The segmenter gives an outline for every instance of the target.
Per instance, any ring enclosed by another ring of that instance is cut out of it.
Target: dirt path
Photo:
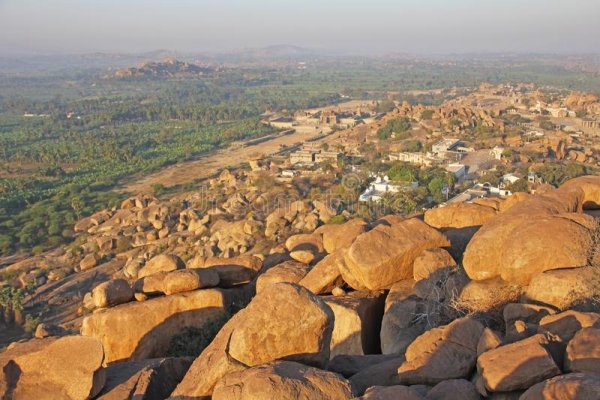
[[[176,164],[142,178],[121,185],[118,190],[133,193],[146,193],[152,191],[152,186],[158,183],[168,186],[178,185],[192,182],[198,179],[204,179],[212,176],[222,168],[233,166],[257,157],[259,155],[267,156],[279,152],[282,145],[291,146],[297,143],[319,137],[318,133],[311,134],[303,133],[293,133],[274,138],[258,144],[244,147],[234,146],[203,156],[197,160]]]

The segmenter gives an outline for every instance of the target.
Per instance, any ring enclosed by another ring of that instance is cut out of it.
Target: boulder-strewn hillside
[[[505,199],[485,200],[433,209],[411,219],[392,215],[370,222],[355,218],[339,224],[327,223],[344,219],[336,207],[321,201],[296,200],[290,193],[261,194],[248,188],[257,176],[224,172],[211,186],[224,195],[213,208],[203,208],[190,197],[165,202],[146,195],[126,199],[119,209],[102,211],[77,223],[78,240],[73,246],[9,266],[20,273],[17,278],[38,288],[26,301],[49,307],[34,339],[11,344],[0,356],[0,397],[18,399],[42,398],[50,392],[55,399],[356,399],[600,399],[600,226],[596,218],[600,203],[600,176],[576,178],[555,189],[533,195],[517,194]]]
[[[117,70],[113,75],[115,79],[132,78],[156,78],[179,77],[188,77],[208,75],[216,71],[212,68],[199,66],[185,62],[179,61],[173,58],[169,57],[160,62],[146,62],[136,67],[125,68]]]

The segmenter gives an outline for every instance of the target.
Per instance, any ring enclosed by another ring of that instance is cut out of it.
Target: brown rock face
[[[281,282],[298,283],[308,272],[309,268],[306,264],[293,261],[286,261],[271,268],[261,275],[258,278],[256,282],[256,292],[259,293],[269,286]]]
[[[585,328],[576,333],[572,340],[568,344],[566,351],[564,369],[568,371],[577,372],[587,372],[600,374],[600,329],[596,328]]]
[[[92,294],[93,301],[96,308],[112,307],[124,303],[131,301],[133,298],[134,292],[127,281],[123,279],[115,279],[102,283],[93,289]]]
[[[441,269],[456,267],[456,263],[450,254],[446,250],[439,248],[433,249],[426,250],[415,259],[413,269],[413,276],[415,281],[426,279],[433,273]]]
[[[596,205],[600,200],[600,177],[582,177],[567,182],[559,189],[539,195],[529,197],[504,212],[499,214],[481,227],[469,243],[464,254],[463,265],[470,278],[474,280],[485,280],[500,276],[504,280],[521,284],[528,284],[532,277],[541,272],[553,269],[580,267],[586,265],[592,244],[590,228],[593,224],[593,220],[584,215],[579,214],[584,206]]]
[[[131,362],[115,363],[106,368],[106,383],[96,400],[117,400],[128,399],[161,400],[167,398],[183,377],[193,360],[189,358],[162,358]]]
[[[219,284],[219,276],[216,271],[209,269],[184,269],[170,272],[165,275],[163,283],[164,293],[167,295],[178,293],[187,292],[199,289],[215,287]]]
[[[424,399],[417,390],[407,386],[395,385],[397,386],[374,386],[369,388],[359,399],[364,400],[389,400],[393,399],[404,400],[422,400]]]
[[[541,399],[564,400],[587,400],[600,398],[600,378],[597,374],[581,373],[572,373],[555,377],[539,383],[528,389],[520,398],[520,400],[537,400]]]
[[[570,310],[557,314],[547,316],[541,319],[539,325],[539,333],[550,333],[561,338],[565,343],[572,339],[575,334],[583,328],[590,327],[600,328],[600,314],[594,313],[585,313],[572,310]]]
[[[342,276],[347,283],[357,290],[367,289],[372,290],[389,289],[395,282],[412,277],[413,273],[413,262],[424,250],[451,245],[446,237],[420,220],[413,218],[389,225],[381,224],[373,229],[359,236],[350,247],[345,256],[345,262],[341,271]]]
[[[383,354],[403,354],[410,343],[425,331],[427,327],[426,317],[420,320],[415,318],[416,315],[427,315],[428,307],[427,302],[413,295],[412,288],[413,283],[412,280],[408,280],[399,282],[392,286],[386,299],[385,308],[380,334],[381,349]]]
[[[339,265],[344,262],[344,250],[337,250],[327,256],[316,264],[298,283],[306,288],[315,294],[323,294],[330,293],[333,289],[342,285],[343,284],[343,280],[341,276]]]
[[[105,376],[102,366],[104,355],[101,343],[94,339],[80,336],[66,336],[61,338],[34,339],[23,343],[18,343],[0,355],[0,396],[4,399],[24,400],[49,398],[50,393],[53,400],[85,399],[93,397],[102,389],[105,381]]]
[[[426,400],[451,400],[455,399],[468,400],[479,400],[480,396],[475,387],[470,381],[463,379],[453,379],[444,381],[438,384],[427,393]]]
[[[353,375],[350,379],[352,386],[357,394],[363,394],[369,387],[376,386],[388,386],[399,385],[398,369],[405,361],[404,355],[396,357],[370,366]]]
[[[484,353],[478,358],[477,366],[487,389],[496,392],[503,392],[527,389],[533,385],[546,379],[557,375],[561,372],[552,357],[548,347],[553,345],[542,335],[536,335],[518,342],[499,347]]]
[[[170,254],[161,254],[156,256],[151,259],[139,270],[138,274],[138,278],[143,278],[150,275],[160,272],[167,272],[185,268],[185,263],[178,257],[174,255]]]
[[[276,399],[280,400],[315,399],[345,400],[353,398],[350,383],[342,377],[334,373],[303,365],[295,362],[285,361],[277,361],[269,364],[257,366],[243,371],[230,373],[221,379],[214,389],[212,399],[217,400]]]
[[[351,246],[351,245],[358,236],[367,231],[368,227],[367,223],[361,219],[353,219],[343,224],[337,225],[326,225],[318,229],[316,232],[322,231],[324,249],[329,253],[332,253],[340,249],[345,249]]]
[[[383,314],[384,298],[384,292],[353,292],[343,296],[334,297],[330,296],[324,298],[325,302],[334,312],[335,320],[330,349],[330,357],[332,358],[337,355],[361,355],[375,353],[380,351],[379,338],[380,322]]]
[[[123,360],[139,360],[148,358],[164,356],[167,350],[172,337],[180,333],[183,328],[190,327],[201,328],[215,319],[223,317],[227,312],[235,296],[234,292],[217,289],[207,289],[197,291],[156,298],[141,302],[130,303],[97,312],[84,319],[81,330],[82,335],[97,338],[103,345],[106,355],[105,362],[110,363]]]
[[[477,346],[484,328],[480,323],[469,318],[462,318],[454,321],[448,325],[425,332],[411,343],[406,352],[406,362],[397,370],[401,384],[436,384],[448,379],[467,378],[475,365],[477,354]]]
[[[483,225],[495,216],[497,212],[494,208],[472,203],[452,203],[444,207],[434,208],[426,211],[424,217],[426,223],[431,226],[437,228],[463,228]]]
[[[329,348],[334,325],[334,315],[330,308],[319,298],[300,286],[288,283],[278,283],[270,286],[254,297],[250,304],[227,322],[213,341],[196,360],[183,380],[174,392],[172,396],[207,396],[211,394],[214,386],[223,376],[230,372],[243,369],[279,359],[284,359],[319,366],[325,365],[329,357]]]
[[[598,276],[597,268],[591,267],[585,267],[572,269],[547,271],[537,275],[532,279],[527,289],[526,296],[528,301],[546,304],[562,310],[575,306],[584,306],[588,303],[593,302],[593,298],[600,294],[600,281],[597,276]]]
[[[224,287],[232,287],[249,282],[255,277],[262,266],[262,260],[256,256],[248,255],[237,256],[239,257],[227,258],[222,258],[212,257],[207,259],[201,258],[195,258],[189,263],[188,268],[209,268],[214,270],[218,273],[220,280],[219,286]]]

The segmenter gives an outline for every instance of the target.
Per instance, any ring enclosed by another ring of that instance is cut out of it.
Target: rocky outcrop
[[[172,396],[207,396],[211,394],[216,383],[228,373],[280,359],[300,362],[310,365],[325,366],[329,358],[329,347],[334,326],[334,315],[330,308],[320,299],[301,286],[287,283],[278,283],[268,287],[256,296],[248,306],[227,322],[212,342],[195,361],[183,380],[174,392]]]
[[[451,245],[443,235],[420,220],[412,218],[391,225],[381,224],[357,238],[347,251],[344,264],[340,265],[342,276],[347,283],[355,289],[360,290],[366,289],[373,290],[388,289],[396,282],[413,276],[413,262],[424,250]]]
[[[263,264],[262,260],[256,256],[248,255],[243,255],[231,258],[221,258],[215,257],[207,258],[197,257],[191,260],[188,264],[188,268],[204,268],[214,270],[219,275],[219,285],[222,287],[231,287],[250,282],[257,274]]]
[[[600,278],[596,266],[571,269],[546,271],[533,277],[527,289],[526,294],[528,301],[549,305],[562,310],[577,306],[584,308],[594,302],[597,297],[600,296]]]
[[[577,373],[572,373],[555,377],[539,383],[528,389],[520,398],[520,400],[533,400],[544,399],[567,400],[584,400],[600,398],[600,378],[597,374]]]
[[[472,203],[451,203],[446,206],[434,208],[426,211],[424,217],[425,222],[429,225],[436,228],[463,228],[477,226],[481,226],[496,216],[497,212],[494,208]]]
[[[600,329],[596,328],[588,327],[577,332],[569,342],[566,349],[564,367],[565,371],[578,372],[587,372],[600,374]]]
[[[93,289],[92,294],[93,301],[96,308],[102,308],[111,307],[128,302],[133,299],[134,292],[127,281],[123,279],[114,279],[100,284]]]
[[[185,268],[185,264],[180,258],[175,255],[169,254],[161,254],[156,256],[151,259],[139,270],[137,278],[143,278],[150,275],[160,272],[168,272],[176,270]]]
[[[330,293],[334,288],[342,286],[343,282],[340,270],[340,264],[344,262],[344,250],[338,250],[328,255],[316,264],[299,282],[299,284],[305,287],[315,294],[325,294]]]
[[[296,283],[302,280],[306,275],[309,269],[308,265],[294,261],[286,261],[271,268],[259,276],[256,282],[256,292],[259,293],[271,285],[282,282]]]
[[[470,278],[476,280],[485,280],[500,276],[507,281],[523,284],[527,284],[538,273],[553,269],[581,267],[587,264],[592,244],[591,231],[596,224],[591,217],[580,214],[583,206],[597,202],[600,189],[600,177],[584,177],[569,181],[559,189],[540,195],[527,198],[495,217],[487,223],[474,235],[465,252],[463,262],[466,271]]]
[[[166,355],[172,337],[180,333],[185,327],[203,328],[226,315],[236,298],[236,292],[219,289],[207,289],[151,299],[141,302],[130,303],[99,311],[85,318],[82,324],[81,332],[83,336],[93,337],[101,342],[106,353],[105,362],[110,363],[117,361],[130,360],[134,361]]]
[[[558,347],[559,343],[553,342],[543,335],[536,335],[518,342],[499,347],[484,353],[477,360],[478,371],[482,376],[486,389],[495,392],[505,392],[526,389],[543,380],[558,375],[561,371],[551,355],[552,347]]]
[[[102,367],[104,355],[101,343],[95,339],[81,336],[66,336],[61,338],[34,339],[26,342],[15,344],[0,355],[0,396],[4,399],[24,400],[48,398],[49,393],[56,400],[86,399],[96,396],[102,388],[105,382],[105,373]]]
[[[475,365],[477,357],[477,346],[484,328],[479,322],[469,318],[462,318],[454,321],[448,325],[427,331],[412,342],[408,347],[406,353],[406,362],[402,364],[398,370],[399,380],[401,384],[437,384],[448,379],[468,378]]]
[[[277,361],[272,363],[258,366],[242,371],[230,373],[222,378],[215,387],[212,397],[215,400],[271,399],[291,400],[298,399],[320,399],[345,400],[353,398],[352,390],[349,382],[337,374],[289,361]]]

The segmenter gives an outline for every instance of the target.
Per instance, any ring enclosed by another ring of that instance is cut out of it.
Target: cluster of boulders
[[[600,230],[591,210],[600,208],[600,176],[576,178],[557,189],[534,195],[519,194],[503,199],[485,199],[433,209],[418,217],[387,216],[371,223],[356,218],[340,224],[320,224],[335,213],[319,204],[297,203],[269,214],[270,221],[280,221],[279,238],[266,251],[238,254],[207,255],[199,246],[194,257],[184,259],[176,247],[154,248],[141,256],[131,257],[112,278],[95,286],[83,303],[92,312],[83,319],[80,336],[49,337],[16,344],[0,355],[0,395],[31,399],[42,383],[62,394],[55,398],[122,398],[305,399],[469,399],[490,398],[539,399],[587,399],[600,397],[600,254],[597,250]],[[215,333],[196,358],[166,357],[172,340],[188,328]],[[40,378],[34,367],[63,343],[73,348],[60,371]],[[313,229],[293,229],[299,216],[315,215],[318,219]],[[174,222],[183,226],[205,217],[188,212]],[[148,203],[131,207],[144,209],[156,206],[150,198]],[[75,383],[69,376],[72,367],[81,378]],[[224,230],[245,219],[225,221]]]

